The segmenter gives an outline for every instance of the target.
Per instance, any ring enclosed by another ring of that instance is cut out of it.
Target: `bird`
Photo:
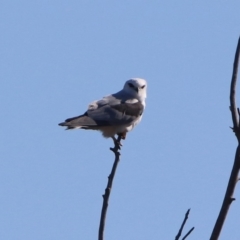
[[[90,103],[87,110],[84,114],[74,117],[66,119],[65,121],[58,124],[60,126],[66,127],[66,130],[73,129],[97,130],[101,131],[103,136],[106,138],[112,138],[116,142],[117,140],[115,136],[116,135],[121,139],[125,139],[128,132],[130,131],[141,121],[146,104],[145,100],[147,96],[147,81],[143,79],[139,78],[132,78],[125,82],[123,89],[114,94],[103,97],[101,100],[94,101]]]

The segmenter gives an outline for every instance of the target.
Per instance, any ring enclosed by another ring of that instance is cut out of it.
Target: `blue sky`
[[[232,123],[229,107],[229,91],[234,53],[240,32],[240,1],[232,1],[120,1],[8,1],[2,0],[0,11],[0,105],[2,119],[0,129],[0,157],[1,161],[0,176],[0,238],[6,240],[96,239],[102,203],[102,197],[112,165],[114,157],[108,148],[112,146],[112,140],[102,138],[100,133],[93,131],[65,131],[56,124],[67,118],[83,113],[90,102],[121,89],[125,81],[132,77],[145,78],[148,82],[147,106],[141,124],[134,129],[123,143],[121,159],[114,182],[106,224],[105,239],[123,240],[174,239],[186,210],[192,208],[185,231],[196,226],[189,239],[208,239],[212,230],[220,208],[233,162],[237,142],[229,127]],[[240,239],[239,223],[240,219],[240,194],[238,185],[235,194],[236,200],[232,205],[221,235],[221,239]]]

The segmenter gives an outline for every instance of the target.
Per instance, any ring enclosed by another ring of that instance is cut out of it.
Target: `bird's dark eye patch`
[[[128,83],[129,87],[134,88],[134,85],[132,83]]]
[[[140,88],[143,89],[145,88],[145,85],[144,85]]]

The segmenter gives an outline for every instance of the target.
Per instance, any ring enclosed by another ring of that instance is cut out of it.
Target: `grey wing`
[[[96,101],[90,104],[88,110],[82,115],[75,117],[67,119],[63,122],[58,125],[62,126],[66,126],[68,130],[69,129],[76,128],[93,128],[101,126],[116,126],[121,125],[130,124],[134,122],[142,115],[144,107],[143,107],[142,103],[134,99],[133,103],[126,102],[122,102],[122,99],[116,95],[111,95],[103,98],[102,100]]]
[[[132,103],[121,102],[117,104],[112,103],[110,104],[101,105],[96,109],[92,110],[88,110],[85,114],[93,120],[95,121],[98,126],[114,126],[128,124],[132,123],[142,115],[144,107],[143,106],[140,102]]]

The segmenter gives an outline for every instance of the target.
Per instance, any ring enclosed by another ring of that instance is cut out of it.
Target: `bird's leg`
[[[122,132],[124,133],[119,133],[117,134],[119,138],[123,139],[124,141],[126,138],[127,132]]]
[[[119,134],[117,135],[122,137],[120,138],[124,140],[126,139],[127,132],[124,132]]]
[[[117,147],[120,151],[122,145],[119,138],[117,139],[116,140],[115,136],[110,137],[113,139],[114,143]]]

